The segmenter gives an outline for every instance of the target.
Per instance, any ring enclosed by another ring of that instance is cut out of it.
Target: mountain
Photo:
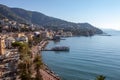
[[[115,36],[119,35],[120,37],[120,30],[110,29],[101,29],[105,32],[103,33],[106,34],[110,35]]]
[[[39,12],[25,10],[20,8],[11,8],[7,6],[0,4],[0,17],[4,17],[3,16],[11,20],[14,20],[20,23],[29,23],[36,24],[42,26],[46,28],[53,29],[53,30],[64,29],[64,31],[71,31],[74,33],[72,34],[79,35],[83,35],[87,36],[87,35],[102,34],[103,32],[103,31],[95,27],[88,23],[76,23],[70,22],[56,18],[45,15]]]

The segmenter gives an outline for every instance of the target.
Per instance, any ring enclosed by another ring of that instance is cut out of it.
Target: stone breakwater
[[[61,80],[59,76],[57,76],[54,72],[50,70],[46,64],[43,64],[43,69],[40,70],[43,80]],[[40,42],[39,45],[39,50],[42,51],[46,46],[49,42],[50,41],[44,40]],[[40,54],[41,56],[41,51]]]

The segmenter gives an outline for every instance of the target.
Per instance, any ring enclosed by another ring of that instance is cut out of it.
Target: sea
[[[67,46],[71,49],[70,50],[69,52],[65,52],[43,51],[42,54],[42,58],[44,63],[48,65],[49,69],[50,69],[56,74],[60,76],[62,80],[95,80],[97,76],[102,75],[103,75],[107,78],[104,80],[120,80],[120,31],[106,31],[112,36],[107,36],[97,35],[90,37],[73,37],[63,38],[66,40],[61,40],[57,42],[51,41],[49,43],[46,48],[51,48],[57,46]]]

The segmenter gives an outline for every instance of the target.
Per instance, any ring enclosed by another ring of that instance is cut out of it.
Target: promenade
[[[54,74],[51,70],[48,69],[46,65],[45,64],[43,69],[40,69],[40,72],[42,76],[43,80],[60,80],[60,78]],[[32,50],[33,57],[35,57],[33,56],[39,52],[41,56],[40,50],[41,51],[47,44],[49,42],[44,40],[40,42],[41,43],[35,46],[33,46],[31,50]]]
[[[52,73],[49,72],[49,71],[41,69],[40,72],[42,76],[43,80],[61,80],[57,77],[56,76],[56,75]]]
[[[12,75],[10,72],[13,72],[9,70],[17,71],[17,67],[16,67],[18,63],[17,63],[19,59],[19,56],[17,52],[17,54],[15,53],[10,55],[6,58],[4,59],[0,62],[0,80],[4,80],[2,79],[7,80],[20,80],[19,75],[13,74]],[[43,64],[43,66],[40,70],[40,73],[43,79],[44,80],[60,80],[60,78],[54,74],[55,73],[51,71],[47,66],[48,65]],[[48,41],[45,40],[41,41],[38,45],[34,46],[32,46],[31,51],[32,52],[31,57],[32,57],[31,60],[33,61],[35,57],[36,54],[40,54],[38,55],[42,56],[40,51],[47,45]],[[36,73],[34,70],[34,64],[32,68],[33,72],[32,77],[35,77]],[[10,67],[5,64],[7,64],[10,63],[13,65],[10,66],[12,67]],[[5,74],[9,72],[11,74]],[[11,63],[15,63],[13,64]],[[16,79],[13,79],[14,78]]]

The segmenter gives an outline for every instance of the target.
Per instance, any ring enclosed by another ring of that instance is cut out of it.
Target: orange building
[[[12,35],[14,36],[12,37],[16,37],[14,38],[18,37],[18,38],[25,35],[24,33],[16,33]]]
[[[5,43],[4,39],[0,36],[0,55],[4,55],[5,53]]]

